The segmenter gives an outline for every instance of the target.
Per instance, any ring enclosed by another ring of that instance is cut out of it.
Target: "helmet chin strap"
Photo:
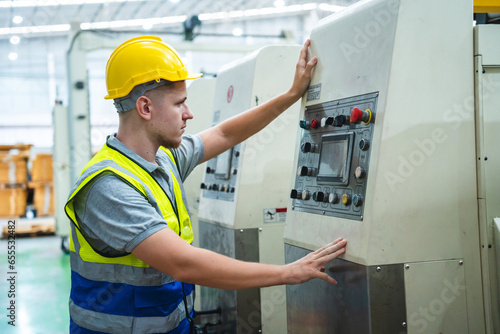
[[[158,82],[155,80],[135,86],[128,95],[120,98],[114,99],[114,105],[118,113],[122,113],[136,108],[136,102],[139,97],[144,95],[145,92],[159,87],[165,85],[172,83],[172,82],[162,79],[161,78]]]

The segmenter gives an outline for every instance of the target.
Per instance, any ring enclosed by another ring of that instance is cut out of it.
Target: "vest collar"
[[[107,139],[107,145],[119,151],[126,156],[145,168],[150,174],[161,167],[146,160],[131,150],[124,144],[116,138],[116,133],[108,136]],[[158,153],[157,151],[156,157],[158,157]],[[161,159],[156,159],[159,161]]]

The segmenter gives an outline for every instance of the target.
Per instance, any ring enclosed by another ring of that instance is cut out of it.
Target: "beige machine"
[[[297,103],[271,123],[267,128],[226,152],[207,162],[199,208],[200,246],[240,260],[279,264],[284,264],[283,235],[287,201],[286,191],[292,173],[291,167],[300,105]],[[291,86],[301,46],[267,46],[240,60],[223,67],[218,73],[215,91],[213,125],[218,123],[264,102],[285,91]],[[273,334],[286,333],[285,287],[262,288],[233,291],[201,288],[201,310],[221,309],[221,315],[203,316],[201,323],[219,323],[215,326],[207,325],[207,329],[219,333],[264,333]]]
[[[311,34],[311,55],[320,58],[310,88],[303,98],[300,127],[293,166],[298,170],[292,177],[285,232],[285,256],[287,264],[341,235],[349,240],[346,254],[328,265],[326,270],[340,282],[335,287],[317,279],[302,285],[287,287],[288,333],[374,333],[493,333],[498,332],[498,297],[494,255],[493,217],[499,217],[499,151],[493,147],[498,141],[498,98],[499,81],[498,68],[498,30],[495,36],[496,54],[492,63],[483,63],[483,74],[476,58],[477,76],[488,81],[497,92],[488,96],[491,110],[483,102],[484,112],[476,119],[479,127],[483,127],[484,143],[479,140],[476,153],[476,136],[474,84],[472,1],[395,1],[374,0],[360,2],[319,22]],[[477,36],[482,36],[483,27],[476,27]]]
[[[186,134],[197,134],[208,128],[212,125],[213,112],[212,107],[214,98],[216,78],[212,77],[204,77],[192,81],[187,89],[188,93],[188,98],[187,103],[194,116],[193,120],[188,120],[186,130]],[[183,183],[186,194],[194,236],[193,246],[199,247],[198,216],[198,212],[200,197],[200,183],[202,183],[206,162],[197,166]]]
[[[212,123],[212,117],[213,113],[212,107],[215,90],[216,77],[204,77],[190,82],[187,89],[188,93],[188,98],[187,103],[194,116],[193,120],[188,120],[186,129],[188,134],[197,134],[209,127]],[[200,196],[200,184],[202,180],[206,163],[197,166],[183,183],[186,195],[194,237],[193,246],[199,247],[198,211]],[[195,310],[201,310],[200,297],[195,298]],[[200,296],[200,287],[196,285],[196,296]]]
[[[498,145],[500,138],[500,25],[479,25],[474,28],[474,51],[476,144],[479,221],[481,244],[481,261],[483,280],[487,333],[500,333],[500,277],[499,273],[500,267],[500,218],[500,176],[498,172],[500,168],[500,159]]]

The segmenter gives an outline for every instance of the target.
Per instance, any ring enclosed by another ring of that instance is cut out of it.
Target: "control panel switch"
[[[299,123],[300,128],[305,129],[309,129],[310,125],[308,121],[304,120],[300,120]]]
[[[342,204],[346,205],[344,206],[349,206],[351,203],[351,196],[347,194],[343,194],[342,199]]]
[[[303,191],[301,195],[303,201],[304,200],[309,200],[310,198],[310,192],[306,190],[304,191]]]
[[[365,177],[366,173],[365,169],[360,166],[358,166],[355,170],[355,171],[354,175],[356,179],[363,179]]]
[[[313,153],[317,151],[317,148],[318,146],[319,145],[308,142],[306,142],[301,145],[301,151],[304,153],[309,153],[309,152]]]
[[[352,199],[353,205],[357,207],[361,206],[363,203],[363,197],[361,195],[355,194]]]
[[[370,144],[369,140],[363,138],[363,139],[360,140],[359,145],[359,149],[361,149],[363,151],[369,150],[368,149],[370,145]]]
[[[296,173],[300,176],[315,176],[316,169],[312,167],[302,166],[298,168],[298,173]]]
[[[328,196],[328,201],[333,204],[337,204],[339,201],[339,195],[336,193],[330,193],[329,198]]]
[[[344,115],[339,115],[334,118],[333,125],[336,127],[341,127],[344,125],[348,125],[349,123],[349,117]]]
[[[325,194],[323,192],[319,191],[318,192],[314,192],[313,195],[313,200],[319,202],[323,202],[325,197]]]
[[[290,198],[293,199],[302,199],[302,191],[300,190],[292,189],[290,194]]]
[[[364,124],[369,124],[371,121],[372,117],[372,113],[370,109],[368,109],[364,111],[356,107],[354,107],[351,112],[350,117],[350,122],[352,123],[359,124],[362,120]]]

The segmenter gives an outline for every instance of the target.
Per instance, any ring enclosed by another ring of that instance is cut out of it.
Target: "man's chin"
[[[182,138],[177,142],[170,141],[162,144],[163,147],[171,149],[175,149],[180,147],[182,140]]]

